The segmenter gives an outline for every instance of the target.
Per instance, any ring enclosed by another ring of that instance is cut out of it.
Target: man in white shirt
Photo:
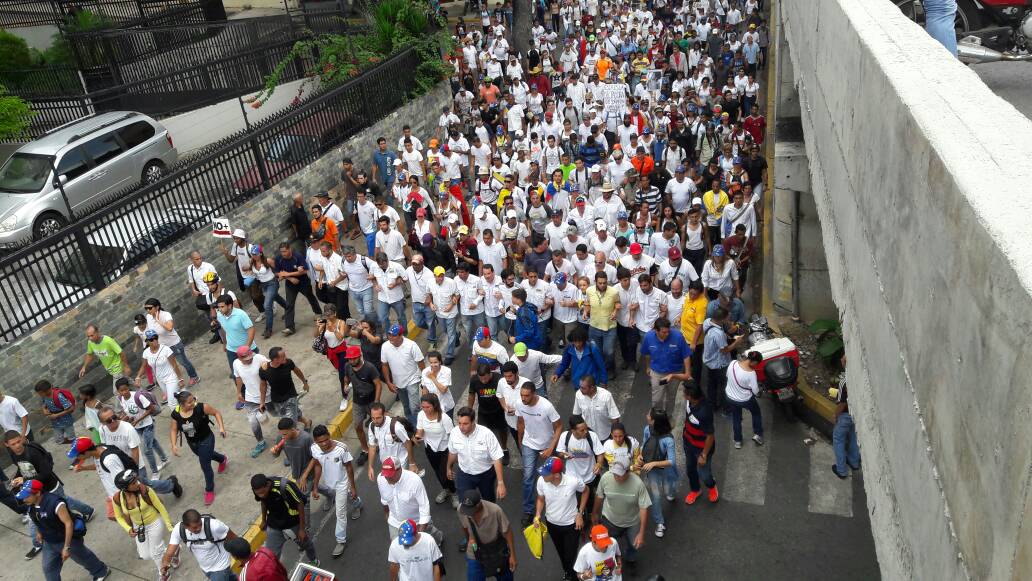
[[[667,259],[659,263],[659,268],[656,283],[658,287],[665,290],[669,290],[674,279],[680,279],[682,283],[682,288],[686,288],[691,281],[699,279],[699,275],[691,263],[683,259],[681,250],[677,247],[668,248],[667,255]]]
[[[481,234],[483,240],[477,244],[477,248],[479,259],[479,268],[478,272],[482,277],[483,273],[483,268],[485,264],[490,264],[496,273],[508,268],[508,259],[506,249],[501,243],[495,241],[494,236],[495,232],[491,229],[485,229]]]
[[[188,509],[183,514],[183,520],[173,527],[165,554],[162,560],[162,572],[168,572],[173,562],[178,563],[184,546],[193,554],[199,567],[206,577],[211,580],[226,580],[234,578],[230,554],[224,549],[224,542],[239,537],[228,525],[212,516],[202,516],[196,509]]]
[[[456,324],[460,309],[459,305],[460,297],[458,289],[454,280],[447,277],[444,267],[438,266],[434,268],[434,281],[430,286],[428,298],[428,306],[435,314],[442,331],[447,335],[447,342],[444,365],[450,365],[454,361],[455,351],[458,346],[458,333]]]
[[[243,345],[236,350],[237,359],[233,362],[233,370],[236,384],[238,404],[239,408],[244,411],[247,416],[250,427],[257,443],[251,453],[251,458],[256,458],[267,448],[267,443],[264,439],[260,418],[265,414],[265,407],[268,397],[267,382],[259,376],[262,366],[270,362],[268,358],[253,351],[250,346]]]
[[[633,285],[637,283],[643,278],[647,278],[651,279],[651,269],[656,261],[650,256],[644,254],[642,244],[635,242],[630,245],[629,254],[622,257],[618,260],[618,265],[630,271]]]
[[[416,415],[419,409],[420,389],[420,374],[425,365],[423,353],[415,342],[404,336],[404,329],[396,323],[388,329],[387,340],[381,346],[381,372],[389,390],[401,401],[406,416],[411,424],[415,425]]]
[[[465,491],[475,488],[479,490],[483,499],[494,503],[506,496],[506,489],[503,479],[503,470],[502,463],[503,451],[496,437],[489,428],[477,425],[475,411],[470,406],[463,406],[456,413],[456,425],[449,434],[447,476],[456,483],[457,495],[461,498]]]
[[[354,246],[343,246],[343,259],[340,263],[340,271],[335,278],[330,280],[330,285],[338,287],[339,283],[346,279],[348,292],[354,300],[359,320],[375,315],[374,306],[374,294],[372,270],[375,266],[375,262],[369,258],[357,255]],[[338,307],[338,312],[346,312]]]
[[[539,464],[553,455],[561,432],[560,416],[551,402],[537,394],[533,383],[528,382],[520,386],[520,402],[516,404],[517,426],[517,440],[523,462],[523,502],[524,526],[529,525],[534,511],[536,493],[534,485]]]
[[[370,454],[367,471],[370,481],[375,480],[375,466],[378,458],[383,460],[389,457],[395,458],[399,467],[407,465],[411,471],[418,473],[419,469],[413,452],[414,443],[413,436],[398,418],[388,415],[385,407],[381,402],[375,401],[369,406],[369,420],[366,426],[366,440],[370,448]]]
[[[459,310],[466,340],[471,342],[476,329],[486,326],[486,321],[484,313],[483,292],[480,286],[480,278],[470,273],[470,266],[464,262],[460,262],[456,268],[456,276],[454,280],[456,291],[460,297]]]
[[[604,442],[610,438],[612,425],[620,421],[620,412],[610,391],[605,388],[596,386],[594,377],[587,375],[581,378],[579,389],[575,395],[574,407],[572,413],[581,415],[591,430]]]
[[[644,338],[645,334],[652,330],[654,322],[660,317],[667,317],[667,294],[653,286],[651,278],[644,276],[639,279],[638,291],[630,307],[633,324],[639,330],[640,338]]]
[[[554,278],[552,282],[555,288],[553,314],[558,325],[555,326],[560,334],[560,347],[564,346],[566,337],[578,324],[580,312],[580,289],[575,285],[567,281],[568,277],[566,273],[560,272]]]
[[[187,282],[192,296],[195,297],[195,301],[198,309],[206,313],[210,311],[205,299],[207,291],[207,285],[204,280],[204,276],[209,273],[215,273],[217,276],[217,271],[213,265],[204,261],[200,252],[195,250],[190,253],[190,264],[187,268]]]
[[[504,332],[509,335],[510,330],[505,318],[505,307],[504,303],[506,296],[503,289],[505,285],[490,263],[484,263],[482,267],[481,288],[483,292],[486,324],[492,337],[500,337],[499,333]]]
[[[370,270],[375,277],[374,286],[377,296],[377,311],[381,326],[384,331],[390,327],[390,311],[394,310],[397,317],[397,324],[403,329],[407,329],[408,322],[406,315],[404,282],[406,274],[403,266],[396,262],[389,261],[384,254],[378,254],[376,261],[376,266]]]
[[[390,566],[390,573],[391,579],[401,579],[407,581],[434,581],[441,578],[441,562],[443,558],[440,548],[433,537],[427,533],[420,532],[418,524],[413,520],[409,520],[402,523],[398,529],[397,542],[391,541],[388,551],[387,559]]]
[[[422,254],[417,253],[412,255],[410,266],[404,271],[404,278],[408,283],[412,302],[413,322],[417,327],[428,331],[427,340],[432,344],[436,342],[437,332],[437,322],[434,314],[427,304],[431,288],[434,282],[434,277],[429,269],[425,267],[425,260]],[[433,234],[426,234],[424,240],[428,235],[432,244]]]
[[[31,430],[29,423],[29,413],[17,398],[5,394],[0,391],[0,427],[5,432],[13,430],[18,432],[23,436],[29,439]]]
[[[420,531],[425,531],[431,534],[440,546],[443,541],[443,533],[431,525],[430,504],[425,487],[419,476],[412,472],[404,469],[400,460],[393,457],[387,457],[382,462],[380,474],[376,480],[391,539],[398,538],[400,525],[408,519],[416,522]]]
[[[514,356],[511,360],[517,367],[519,375],[528,379],[535,385],[535,390],[539,395],[548,397],[543,375],[542,369],[546,367],[553,367],[562,361],[562,354],[549,354],[528,348],[523,342],[515,344],[513,348]]]
[[[397,262],[406,262],[411,255],[411,251],[408,247],[405,237],[397,230],[390,227],[390,219],[385,216],[381,216],[378,220],[378,224],[379,230],[376,234],[375,243],[375,249],[378,254],[383,253],[390,261]]]
[[[310,448],[312,459],[299,481],[308,483],[308,472],[313,472],[312,498],[318,501],[319,493],[323,494],[333,501],[336,519],[335,534],[336,545],[332,553],[334,558],[343,554],[347,540],[347,526],[349,518],[356,519],[361,515],[362,500],[359,496],[354,474],[353,459],[350,449],[346,443],[332,439],[325,424],[313,427],[312,434],[314,442]]]

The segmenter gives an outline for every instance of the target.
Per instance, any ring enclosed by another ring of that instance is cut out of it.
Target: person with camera
[[[155,491],[140,482],[135,471],[131,469],[126,469],[114,476],[114,482],[117,490],[112,498],[112,504],[116,521],[130,537],[135,539],[137,551],[140,559],[151,559],[155,564],[161,579],[168,578],[162,575],[163,557],[166,550],[165,534],[172,531],[172,524],[165,507]]]
[[[730,334],[737,330],[737,325],[729,321],[730,312],[722,307],[718,307],[711,316],[703,322],[703,363],[707,371],[707,398],[716,410],[721,410],[725,417],[731,415],[724,397],[727,378],[727,372],[732,360],[732,352],[736,349],[745,341],[746,335],[743,333],[731,339]]]
[[[86,528],[85,520],[80,514],[70,510],[65,498],[60,494],[46,491],[42,481],[31,479],[23,482],[15,498],[29,507],[28,513],[37,530],[36,537],[43,547],[42,566],[45,581],[60,581],[64,562],[70,558],[88,571],[93,581],[104,581],[110,576],[111,570],[84,543]]]
[[[464,491],[458,507],[458,515],[466,540],[467,579],[471,581],[485,581],[489,577],[493,577],[498,581],[512,581],[517,565],[514,543],[514,538],[509,521],[503,510],[495,503],[482,499],[480,491],[474,488]]]

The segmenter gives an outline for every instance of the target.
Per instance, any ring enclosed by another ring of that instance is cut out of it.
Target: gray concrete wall
[[[860,433],[869,512],[884,579],[1027,579],[1032,577],[1032,527],[1022,525],[1030,510],[1032,379],[1019,364],[1032,336],[1032,237],[1029,233],[1032,123],[986,88],[978,78],[884,0],[779,0],[798,89],[815,200],[821,220],[834,299],[843,315],[849,361],[850,404]]]
[[[213,237],[210,229],[198,231],[35,331],[0,350],[0,357],[4,362],[4,379],[0,384],[3,390],[36,407],[31,385],[43,377],[74,390],[79,383],[76,376],[86,349],[85,325],[96,322],[105,334],[111,335],[125,348],[132,346],[132,316],[143,311],[143,302],[154,296],[174,315],[180,335],[189,340],[207,332],[185,282],[189,251],[196,248],[227,277],[229,289],[237,290],[232,269],[218,250],[220,240]],[[291,197],[297,190],[309,195],[339,185],[340,158],[350,155],[359,167],[369,169],[377,137],[384,136],[392,143],[400,137],[403,124],[411,125],[413,133],[425,139],[436,129],[436,112],[451,101],[451,92],[447,83],[441,83],[430,93],[410,102],[332,151],[319,160],[227,215],[233,227],[244,227],[252,241],[271,247],[292,237],[288,222]],[[95,363],[84,381],[111,383]],[[33,424],[41,426],[46,422],[37,417]],[[134,366],[137,358],[129,357]]]

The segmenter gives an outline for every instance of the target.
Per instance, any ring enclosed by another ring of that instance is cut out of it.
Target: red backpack
[[[51,395],[53,403],[60,409],[64,409],[58,396],[63,395],[71,404],[71,409],[76,409],[76,400],[71,391],[67,389],[54,387]]]

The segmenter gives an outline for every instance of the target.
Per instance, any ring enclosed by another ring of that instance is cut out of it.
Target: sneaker
[[[273,334],[271,330],[267,329],[263,331],[262,336],[265,340],[266,339],[270,338]]]
[[[234,405],[235,409],[239,411],[239,410],[243,410],[244,406],[244,402],[237,401]]]
[[[267,447],[267,442],[263,440],[258,442],[249,455],[253,458],[257,458]]]
[[[156,386],[156,384],[152,383],[145,387],[146,391],[151,392],[153,391]]]
[[[522,525],[524,529],[529,526],[533,523],[534,515],[528,513],[524,513],[522,517]]]
[[[444,545],[444,533],[440,529],[436,529],[432,535],[431,535],[434,539],[436,543],[439,547]]]
[[[296,332],[294,329],[288,328],[282,331],[283,336],[288,336],[292,335]]]
[[[353,502],[351,508],[349,512],[349,516],[352,520],[356,520],[360,518],[362,512],[363,504],[361,497],[357,497]]]
[[[96,510],[93,510],[88,513],[83,515],[84,521],[88,523],[91,522],[96,514]]]
[[[690,505],[694,504],[701,495],[701,491],[690,491],[684,500],[685,504]]]
[[[283,460],[283,464],[285,467],[289,467],[291,464],[289,457],[285,456],[284,456]]]
[[[734,444],[734,448],[737,449],[741,449],[742,447],[742,442],[738,441],[735,441]]]
[[[320,559],[316,558],[317,559],[312,559],[309,563],[315,567],[320,567],[321,563]]]
[[[762,436],[757,434],[752,437],[752,440],[757,444],[755,445],[761,446],[765,443]]]
[[[708,492],[708,498],[709,502],[714,503],[718,502],[720,497],[718,489],[715,485],[714,487],[710,488]]]
[[[228,467],[228,457],[223,460],[223,461],[219,463],[218,468],[217,470],[219,474],[225,473]]]
[[[163,459],[158,462],[158,463],[155,469],[155,473],[156,475],[160,473],[166,466],[168,464],[168,460],[167,459]]]
[[[665,533],[665,525],[663,524],[657,524],[656,528],[654,533],[656,537],[660,538],[664,537]]]
[[[346,547],[346,543],[337,542],[331,554],[333,558],[340,557],[343,553]]]
[[[261,312],[253,319],[253,323],[257,323],[262,322],[265,320],[265,312]]]
[[[442,490],[435,498],[435,504],[442,504],[447,501],[450,495],[447,490]]]
[[[24,559],[28,561],[33,559],[41,552],[42,548],[34,546],[24,555]]]
[[[194,378],[190,378],[189,383],[190,386],[195,386],[200,383],[201,379],[198,377],[192,377]]]
[[[30,517],[26,514],[22,514],[24,515],[21,515],[21,521],[23,524],[27,524],[31,521]]]
[[[451,504],[453,509],[457,509],[458,508],[460,503],[459,502],[458,496],[452,493],[451,498]]]
[[[665,497],[668,502],[672,502],[675,501],[675,497],[671,494],[672,495],[666,495],[666,497]]]
[[[180,498],[183,494],[183,489],[176,476],[172,475],[169,479],[172,483],[173,487],[173,493],[176,499]]]
[[[859,464],[855,465],[856,466],[847,463],[847,464],[852,471],[860,471],[861,468]]]
[[[213,335],[209,340],[208,344],[213,344],[220,343],[221,341],[221,337],[217,335]]]
[[[215,497],[215,493],[212,491],[206,491],[204,494],[204,504],[209,507],[214,501]]]
[[[349,403],[347,398],[345,398],[341,400],[339,407],[339,411],[343,412],[347,410]]]
[[[839,473],[835,464],[834,463],[831,467],[833,473],[840,479],[846,479],[848,476],[848,474]]]
[[[105,581],[110,577],[111,573],[111,571],[109,567],[106,572],[101,576],[97,577],[94,578],[93,581]]]
[[[423,478],[425,476],[426,472],[426,470],[422,468],[420,468],[417,474],[420,478]]]
[[[358,456],[355,461],[357,466],[363,466],[368,460],[368,454],[366,451],[362,451]]]

